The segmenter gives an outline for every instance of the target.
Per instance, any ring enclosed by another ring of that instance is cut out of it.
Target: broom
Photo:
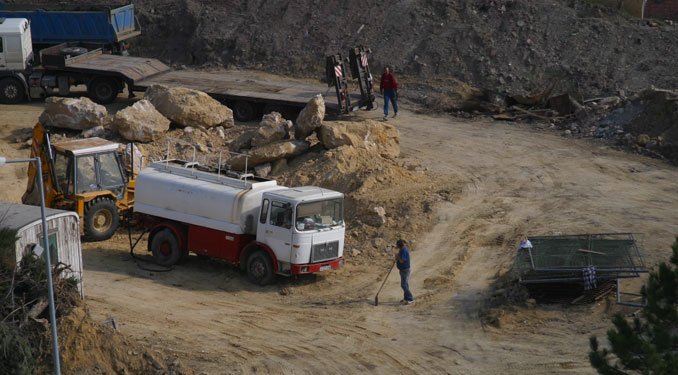
[[[378,296],[379,298],[379,294],[383,288],[389,276],[397,261],[395,259],[387,274],[384,280],[375,297],[374,305],[377,306],[378,306],[379,301]]]

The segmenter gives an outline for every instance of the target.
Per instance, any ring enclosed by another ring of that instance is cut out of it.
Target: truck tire
[[[24,86],[20,80],[16,78],[8,77],[9,78],[0,79],[0,103],[5,104],[15,104],[19,103],[24,100],[25,96],[25,90]]]
[[[255,284],[263,286],[271,283],[274,277],[273,268],[271,259],[267,253],[261,250],[259,250],[252,253],[248,258],[246,271],[250,280]]]
[[[88,85],[87,89],[89,97],[95,102],[101,104],[108,104],[113,102],[117,97],[120,90],[120,86],[118,82],[114,79],[93,79]]]
[[[86,205],[84,217],[84,232],[86,240],[95,241],[101,241],[109,239],[117,231],[119,224],[119,214],[116,206],[111,199],[100,197],[91,201]]]
[[[174,265],[181,260],[183,254],[182,253],[179,247],[179,241],[171,230],[166,228],[156,232],[151,241],[151,250],[156,263],[162,266],[169,267]]]
[[[254,120],[256,115],[256,111],[254,106],[250,103],[245,101],[239,101],[234,104],[233,113],[235,120],[245,122]]]

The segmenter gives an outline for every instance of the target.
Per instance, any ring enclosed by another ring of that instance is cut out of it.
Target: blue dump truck
[[[48,4],[40,3],[29,7],[28,5],[0,4],[0,18],[22,18],[29,19],[32,37],[33,50],[37,51],[57,44],[74,42],[87,43],[91,45],[97,45],[105,51],[109,51],[118,54],[124,54],[127,49],[127,40],[141,34],[140,27],[135,17],[134,4],[128,4],[116,7],[78,7]]]

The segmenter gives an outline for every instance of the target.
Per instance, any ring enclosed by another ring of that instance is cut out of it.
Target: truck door
[[[263,233],[258,233],[257,239],[262,242],[266,243],[274,252],[279,261],[289,262],[291,254],[292,232],[292,225],[293,207],[291,203],[279,200],[271,199],[268,219],[264,225],[260,223],[259,227],[263,229]],[[269,199],[264,199],[265,203]]]

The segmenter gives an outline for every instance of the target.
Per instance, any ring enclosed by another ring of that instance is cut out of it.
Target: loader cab
[[[57,189],[67,197],[95,192],[110,191],[118,200],[123,198],[126,182],[117,151],[118,144],[99,138],[94,138],[74,140],[54,144],[54,166]]]

